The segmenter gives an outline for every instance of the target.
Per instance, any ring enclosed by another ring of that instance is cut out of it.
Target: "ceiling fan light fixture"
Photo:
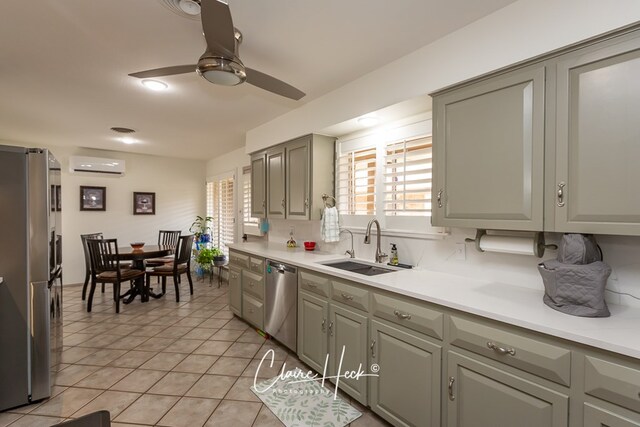
[[[167,89],[168,85],[165,83],[157,80],[149,79],[145,79],[141,81],[142,85],[151,90],[158,91],[162,91]]]
[[[216,84],[228,86],[234,86],[244,82],[246,79],[246,72],[242,63],[238,61],[220,57],[201,57],[197,66],[197,73],[210,82]]]
[[[187,14],[193,16],[199,15],[201,11],[201,0],[179,0],[179,6],[182,11]]]

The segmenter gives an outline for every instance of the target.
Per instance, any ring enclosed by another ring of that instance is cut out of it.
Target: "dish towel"
[[[324,242],[339,242],[339,216],[338,211],[336,207],[325,207],[322,217],[321,224],[321,235]]]

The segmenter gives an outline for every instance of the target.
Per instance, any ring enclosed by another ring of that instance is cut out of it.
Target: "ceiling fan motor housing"
[[[212,83],[230,86],[234,86],[244,82],[246,79],[246,74],[245,67],[239,59],[235,58],[231,59],[222,57],[205,54],[199,60],[197,66],[197,73]]]

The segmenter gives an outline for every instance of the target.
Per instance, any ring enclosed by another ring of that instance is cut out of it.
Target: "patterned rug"
[[[304,374],[302,370],[297,369],[286,372],[283,376],[287,378],[282,380],[279,376],[271,379],[258,382],[250,388],[278,418],[288,427],[343,427],[361,416],[362,414],[338,396],[334,397],[334,392],[322,386],[320,381],[301,378]]]

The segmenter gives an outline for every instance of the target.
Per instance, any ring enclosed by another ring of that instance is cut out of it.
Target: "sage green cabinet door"
[[[266,218],[266,157],[264,153],[261,153],[256,155],[252,155],[251,162],[251,216],[254,218]]]
[[[556,189],[548,200],[556,206],[556,231],[588,233],[640,235],[640,199],[638,191],[640,184],[640,122],[638,115],[640,104],[640,38],[614,43],[609,43],[573,53],[557,64]],[[562,187],[562,197],[557,193]]]
[[[331,304],[329,310],[329,316],[330,322],[328,328],[329,336],[330,369],[331,375],[344,375],[346,371],[353,372],[363,370],[368,374],[368,352],[369,348],[368,337],[367,317],[350,310]],[[363,405],[367,405],[367,377],[358,378],[339,378],[339,388],[344,391]],[[337,379],[333,381],[338,383]]]
[[[599,408],[588,403],[584,403],[584,420],[583,427],[640,427],[640,415],[633,420],[618,414]]]
[[[229,266],[229,306],[231,311],[237,315],[241,317],[242,309],[242,297],[241,278],[242,270],[234,266]]]
[[[311,148],[310,144],[311,136],[307,136],[291,142],[286,145],[286,204],[287,208],[286,215],[288,219],[299,219],[308,220],[310,212],[309,208],[310,202],[310,152]]]
[[[298,340],[297,344],[298,356],[300,360],[306,363],[315,370],[320,373],[324,372],[324,367],[328,353],[328,345],[327,330],[329,322],[328,302],[316,296],[300,291],[298,295]]]
[[[543,230],[544,109],[545,71],[543,64],[515,71],[435,96],[434,101],[434,153],[432,197],[432,225],[444,226],[498,229]]]
[[[285,192],[285,151],[283,146],[278,148],[268,151],[266,156],[267,176],[267,217],[272,218],[285,218],[285,209],[286,205]]]
[[[559,427],[568,425],[568,396],[562,394],[538,384],[483,363],[450,351],[448,357],[447,394],[442,397],[447,399],[448,426],[466,427]]]
[[[441,347],[430,342],[415,334],[411,334],[372,319],[371,324],[370,360],[372,364],[377,364],[380,368],[378,376],[369,378],[370,388],[369,403],[372,410],[395,426],[414,426],[435,427],[440,426],[440,391]]]

